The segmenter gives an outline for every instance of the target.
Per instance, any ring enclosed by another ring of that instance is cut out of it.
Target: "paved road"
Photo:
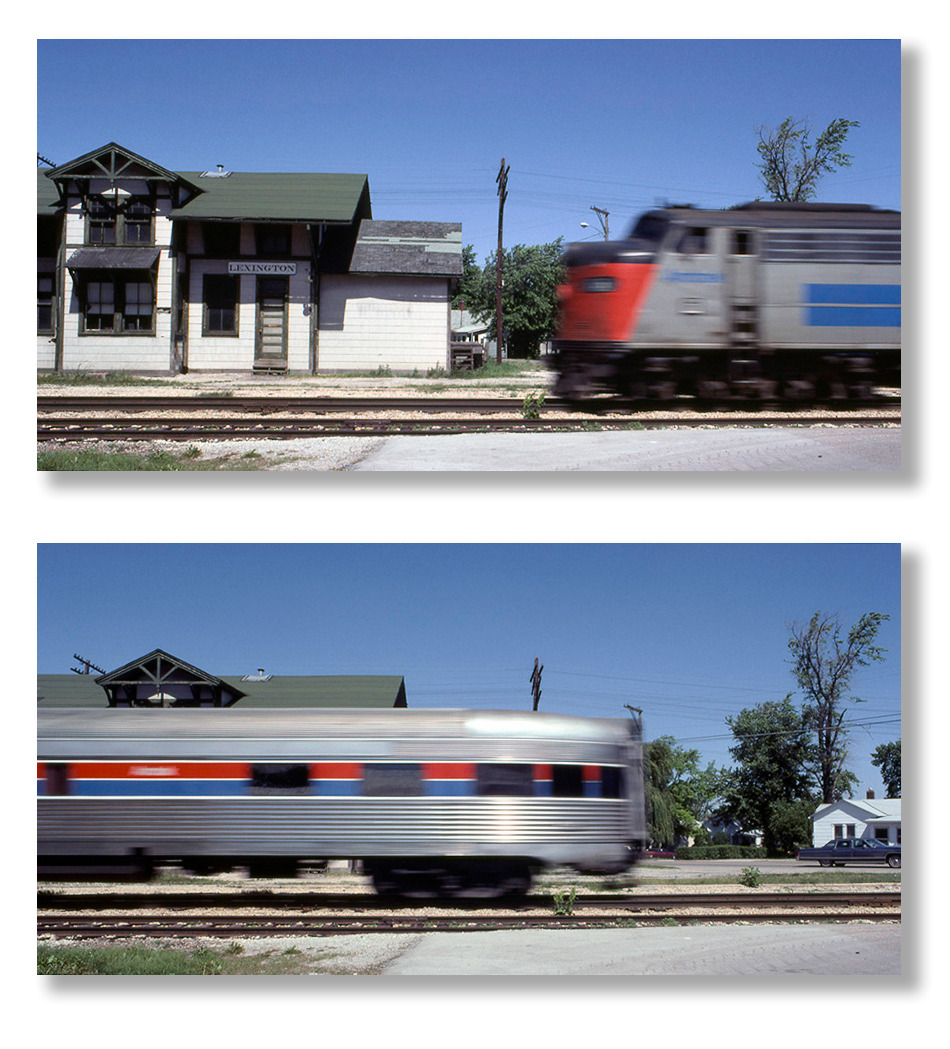
[[[428,934],[420,938],[382,969],[383,976],[631,976],[822,976],[901,975],[901,925],[852,923],[839,925],[700,926],[581,931],[533,930],[518,932]]]
[[[901,469],[901,427],[789,428],[768,429],[681,430],[552,434],[487,434],[428,437],[393,437],[381,441],[362,459],[347,468],[356,471],[639,471],[896,471]]]

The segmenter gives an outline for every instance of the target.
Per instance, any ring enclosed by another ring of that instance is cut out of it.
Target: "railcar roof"
[[[650,210],[647,214],[660,215],[698,225],[761,226],[776,228],[870,228],[901,228],[901,212],[862,204],[808,203],[789,204],[772,202],[753,201],[728,209],[700,209],[685,205]]]
[[[188,708],[40,709],[37,713],[39,740],[43,741],[197,739],[314,738],[339,738],[377,736],[381,738],[494,737],[572,739],[580,738],[615,742],[619,734],[628,736],[632,723],[629,719],[601,719],[528,711],[448,709],[244,709],[232,708]]]

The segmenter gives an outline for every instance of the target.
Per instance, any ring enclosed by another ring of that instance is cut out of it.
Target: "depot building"
[[[460,223],[373,220],[366,174],[244,173],[225,170],[174,172],[113,142],[65,164],[38,169],[38,369],[50,371],[129,371],[147,373],[218,371],[319,373],[338,370],[411,372],[450,366],[451,292],[462,271],[462,236]]]

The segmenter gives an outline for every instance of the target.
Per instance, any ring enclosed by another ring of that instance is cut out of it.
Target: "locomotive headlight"
[[[615,285],[615,278],[607,276],[599,276],[587,278],[583,281],[583,291],[593,293],[601,293],[614,291]]]

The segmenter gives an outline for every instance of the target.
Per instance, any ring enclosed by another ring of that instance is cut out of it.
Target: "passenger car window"
[[[480,764],[477,768],[477,794],[483,796],[503,795],[510,796],[531,796],[533,792],[533,769],[532,765],[510,764]]]
[[[307,764],[268,764],[252,764],[251,769],[251,793],[259,795],[280,794],[306,794],[309,790],[309,770]]]
[[[369,764],[364,767],[363,782],[363,795],[368,796],[420,796],[424,793],[420,764]]]

